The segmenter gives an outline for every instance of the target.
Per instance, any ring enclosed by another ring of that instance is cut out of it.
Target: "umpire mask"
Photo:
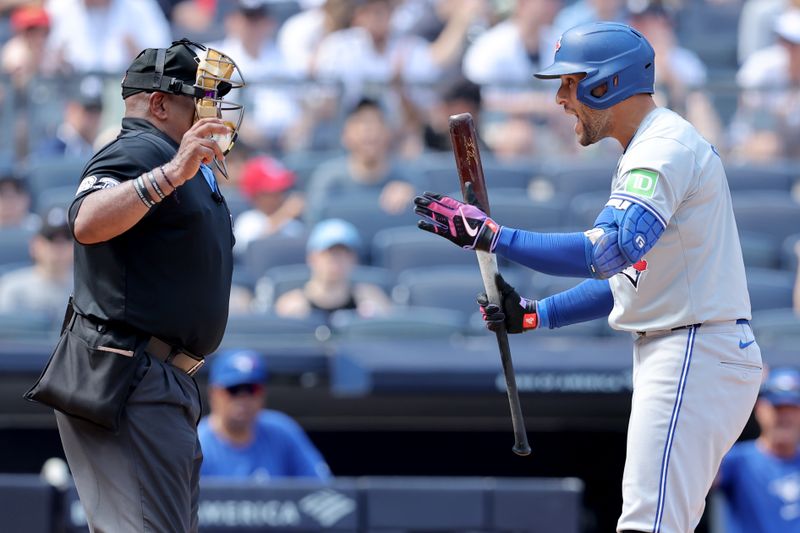
[[[225,156],[230,152],[237,138],[244,112],[244,106],[235,102],[224,101],[224,97],[233,89],[242,88],[245,83],[238,66],[229,56],[215,49],[207,47],[184,38],[174,42],[168,49],[147,49],[140,53],[130,66],[122,83],[123,99],[135,93],[157,91],[194,97],[195,101],[195,121],[209,117],[222,119],[230,130],[229,134],[212,136]],[[224,161],[215,160],[215,165],[227,179],[228,175]]]

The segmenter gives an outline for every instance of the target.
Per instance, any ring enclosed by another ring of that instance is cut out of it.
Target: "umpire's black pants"
[[[119,433],[115,435],[91,423],[57,412],[56,416],[62,443],[92,533],[163,532],[196,532],[199,489],[199,473],[202,457],[196,429],[201,407],[198,389],[193,378],[178,369],[148,355],[149,367],[131,396],[124,412]]]

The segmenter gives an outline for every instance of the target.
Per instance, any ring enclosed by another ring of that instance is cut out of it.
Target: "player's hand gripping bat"
[[[471,114],[465,113],[449,117],[449,129],[464,202],[472,202],[489,216],[490,209],[474,124]],[[524,456],[530,454],[531,449],[528,443],[516,382],[507,333],[503,326],[496,333],[507,390],[515,439],[513,450],[517,455]],[[476,250],[477,257],[485,289],[490,303],[496,304],[502,308],[502,300],[495,283],[495,276],[498,271],[496,255],[483,251]],[[472,194],[468,194],[467,184],[469,182]]]

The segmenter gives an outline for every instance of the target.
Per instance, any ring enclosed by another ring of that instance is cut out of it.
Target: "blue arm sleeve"
[[[593,279],[584,281],[570,289],[543,299],[537,302],[537,313],[539,317],[539,327],[557,328],[606,316],[610,313],[613,307],[613,297],[608,280],[597,280]]]
[[[494,252],[515,262],[543,273],[560,276],[589,278],[593,276],[590,266],[591,244],[584,233],[539,233],[503,227],[498,238]]]

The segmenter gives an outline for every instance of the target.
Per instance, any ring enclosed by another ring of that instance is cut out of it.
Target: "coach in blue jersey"
[[[750,306],[743,260],[726,176],[719,154],[684,118],[653,103],[655,57],[653,49],[641,33],[623,24],[600,22],[581,25],[568,30],[557,40],[554,64],[535,75],[540,78],[560,80],[555,102],[574,118],[577,141],[585,147],[608,137],[618,141],[623,151],[615,172],[609,177],[610,193],[593,226],[582,233],[543,233],[503,227],[477,208],[433,192],[415,198],[420,228],[445,237],[464,248],[490,251],[543,273],[588,278],[576,287],[536,302],[523,298],[499,276],[500,305],[480,299],[489,329],[502,323],[510,333],[560,327],[605,316],[612,328],[630,333],[635,340],[633,358],[633,395],[622,486],[623,505],[617,532],[687,533],[694,530],[702,515],[707,495],[723,457],[739,436],[755,403],[761,378],[761,354],[749,324]]]
[[[251,478],[261,480],[290,477],[326,479],[331,475],[327,464],[299,425],[287,415],[277,411],[264,409],[266,370],[264,359],[252,351],[230,351],[217,356],[212,365],[209,382],[210,415],[202,419],[198,427],[198,432],[204,457],[200,475],[234,478]]]
[[[723,530],[727,533],[787,533],[800,531],[800,372],[792,368],[776,368],[771,370],[755,408],[755,415],[762,432],[757,440],[737,443],[723,460],[717,484],[727,498],[726,526]]]

